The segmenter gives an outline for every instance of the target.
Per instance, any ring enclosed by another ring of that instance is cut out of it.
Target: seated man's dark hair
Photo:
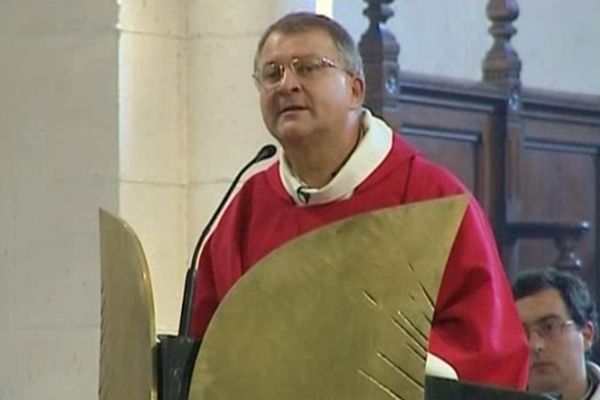
[[[597,316],[596,305],[594,301],[591,297],[587,286],[580,278],[571,273],[553,268],[539,268],[527,270],[519,274],[513,283],[512,290],[515,301],[547,289],[556,289],[560,294],[567,308],[571,318],[573,319],[579,328],[582,328],[588,320],[593,324],[595,333],[597,331]]]

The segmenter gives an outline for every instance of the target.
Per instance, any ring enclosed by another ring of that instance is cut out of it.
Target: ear
[[[351,82],[350,80],[351,102],[351,109],[355,110],[356,109],[360,109],[363,105],[365,93],[365,84],[364,79],[358,76],[350,76]]]
[[[591,321],[587,321],[584,325],[581,330],[583,336],[584,344],[584,348],[586,352],[590,350],[594,341],[595,335],[595,331],[594,326]]]

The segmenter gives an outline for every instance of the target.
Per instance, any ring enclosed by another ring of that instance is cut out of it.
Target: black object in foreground
[[[425,384],[425,400],[559,400],[562,398],[528,392],[524,392],[501,388],[488,386],[484,386],[471,383],[435,377],[427,376]]]

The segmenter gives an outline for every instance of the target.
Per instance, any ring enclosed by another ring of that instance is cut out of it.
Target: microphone
[[[246,164],[235,177],[226,193],[205,227],[201,233],[193,252],[190,266],[186,274],[179,329],[179,336],[189,337],[191,324],[192,312],[196,278],[196,268],[197,260],[201,247],[209,233],[212,226],[222,210],[242,176],[250,167],[259,162],[272,157],[277,151],[276,146],[269,144],[262,147],[258,152],[255,157]]]

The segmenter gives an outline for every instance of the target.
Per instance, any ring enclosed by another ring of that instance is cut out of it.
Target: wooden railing
[[[482,60],[482,77],[480,81],[461,80],[402,71],[398,61],[401,45],[385,23],[394,15],[392,7],[394,0],[364,0],[367,5],[363,13],[369,19],[369,25],[359,42],[367,84],[366,105],[377,115],[381,116],[431,158],[447,166],[466,182],[487,211],[497,236],[505,263],[510,274],[519,268],[551,264],[560,268],[577,269],[584,267],[583,274],[600,283],[597,228],[600,216],[600,171],[600,98],[586,95],[569,95],[561,92],[528,89],[521,81],[522,61],[510,42],[516,31],[514,24],[519,14],[517,0],[490,0],[486,8],[493,44]],[[581,256],[575,251],[578,242],[583,244]],[[576,166],[590,170],[584,174],[578,173]],[[569,192],[580,193],[571,197]]]

